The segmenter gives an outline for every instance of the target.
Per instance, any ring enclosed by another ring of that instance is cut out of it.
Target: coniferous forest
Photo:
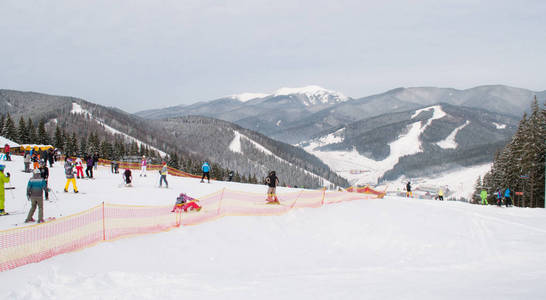
[[[545,186],[546,122],[546,111],[543,104],[541,109],[536,97],[532,103],[530,115],[524,114],[519,124],[517,131],[509,144],[500,151],[496,153],[492,167],[483,177],[478,179],[475,185],[475,195],[478,195],[483,188],[488,192],[488,200],[490,204],[496,203],[496,193],[499,189],[503,196],[506,188],[510,188],[513,205],[521,207],[545,207]]]

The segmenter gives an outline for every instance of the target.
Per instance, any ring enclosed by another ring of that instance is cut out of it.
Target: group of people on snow
[[[506,207],[512,206],[511,190],[508,188],[505,189],[504,192],[500,189],[498,188],[495,192],[496,205],[500,207],[501,205],[502,207],[503,200]],[[480,193],[481,203],[483,205],[487,205],[489,204],[487,200],[488,196],[488,195],[486,188],[482,189]]]

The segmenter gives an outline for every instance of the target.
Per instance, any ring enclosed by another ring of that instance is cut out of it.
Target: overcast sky
[[[486,84],[504,84],[538,91],[546,89],[546,1],[471,1],[467,0],[349,1],[299,1],[295,0],[253,1],[165,0],[161,1],[121,0],[78,1],[74,0],[0,0],[0,88],[40,92],[79,97],[99,104],[118,107],[129,112],[214,99],[244,92],[273,92],[279,88],[318,85],[357,98],[403,86],[437,86],[463,89]]]

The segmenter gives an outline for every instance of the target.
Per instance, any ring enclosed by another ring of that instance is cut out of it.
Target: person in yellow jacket
[[[168,169],[167,164],[164,160],[162,163],[162,167],[159,172],[160,174],[160,179],[159,188],[160,186],[161,188],[163,180],[165,182],[166,188],[168,188],[168,184],[167,179]]]
[[[0,165],[0,211],[0,215],[6,215],[9,213],[5,212],[4,202],[5,204],[5,191],[4,184],[10,182],[10,174],[8,171],[4,176],[4,173],[5,165]]]
[[[444,193],[442,189],[440,188],[438,192],[438,199],[442,201],[444,200],[443,195],[444,197]]]
[[[488,197],[487,191],[484,189],[483,188],[480,194],[481,199],[482,203],[482,205],[488,205],[487,197]]]
[[[68,189],[71,182],[75,193],[79,193],[76,185],[76,181],[74,177],[74,172],[73,168],[72,159],[69,158],[68,157],[64,166],[65,170],[65,173],[67,180],[64,190],[64,192],[68,192]]]

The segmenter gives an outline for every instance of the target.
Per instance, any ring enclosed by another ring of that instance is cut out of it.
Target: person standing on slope
[[[88,156],[86,160],[86,174],[88,178],[93,178],[93,172],[94,160],[92,156]]]
[[[276,187],[279,183],[279,180],[277,176],[275,171],[271,171],[267,177],[266,176],[265,182],[268,186],[267,197],[267,204],[280,204],[278,199],[276,195]]]
[[[34,222],[33,216],[37,206],[38,208],[38,223],[44,223],[43,214],[43,195],[47,188],[45,181],[42,176],[38,169],[34,171],[33,177],[29,181],[27,185],[27,197],[31,202],[31,208],[24,223]]]
[[[76,185],[76,181],[74,177],[74,174],[72,160],[73,159],[67,158],[65,165],[64,164],[66,178],[67,180],[64,190],[64,192],[68,192],[69,184],[72,183],[73,189],[75,193],[79,193]]]
[[[409,180],[406,186],[406,197],[412,197],[411,184]]]
[[[441,202],[442,201],[444,200],[443,195],[444,197],[444,192],[441,187],[438,192],[438,198]]]
[[[160,181],[159,186],[161,189],[162,185],[163,180],[164,181],[167,189],[168,187],[168,183],[166,177],[167,179],[168,169],[167,164],[164,160],[162,163],[162,167],[159,172],[160,174]]]
[[[83,168],[83,164],[81,158],[77,157],[75,161],[75,166],[77,173],[77,179],[84,178]]]
[[[501,207],[502,203],[502,193],[500,189],[497,189],[496,192],[497,202],[497,206]]]
[[[209,184],[210,182],[210,175],[209,170],[210,172],[210,167],[208,163],[208,162],[205,161],[202,166],[203,175],[202,176],[201,183],[205,182],[204,181],[204,179],[206,176]]]
[[[482,189],[480,194],[481,200],[481,204],[484,205],[488,205],[487,199],[488,195],[486,190],[484,189]]]
[[[0,216],[2,215],[6,215],[5,208],[4,203],[5,205],[5,186],[4,188],[5,183],[9,183],[10,181],[10,174],[8,171],[4,176],[4,172],[5,166],[6,165],[0,164]]]
[[[512,206],[511,193],[510,189],[507,187],[505,191],[504,197],[505,199],[505,203],[506,207]]]
[[[44,180],[45,184],[45,200],[49,200],[48,185],[49,172],[49,168],[47,166],[47,162],[45,161],[41,161],[40,163],[40,167],[39,169],[41,177]]]
[[[30,173],[30,169],[31,157],[30,153],[27,151],[25,151],[24,158],[24,172],[26,173]]]
[[[11,161],[10,151],[10,147],[9,144],[5,144],[4,148],[5,156],[5,160],[7,161]]]
[[[147,161],[146,157],[143,154],[141,162],[141,170],[140,175],[142,178],[142,176],[146,177]]]

